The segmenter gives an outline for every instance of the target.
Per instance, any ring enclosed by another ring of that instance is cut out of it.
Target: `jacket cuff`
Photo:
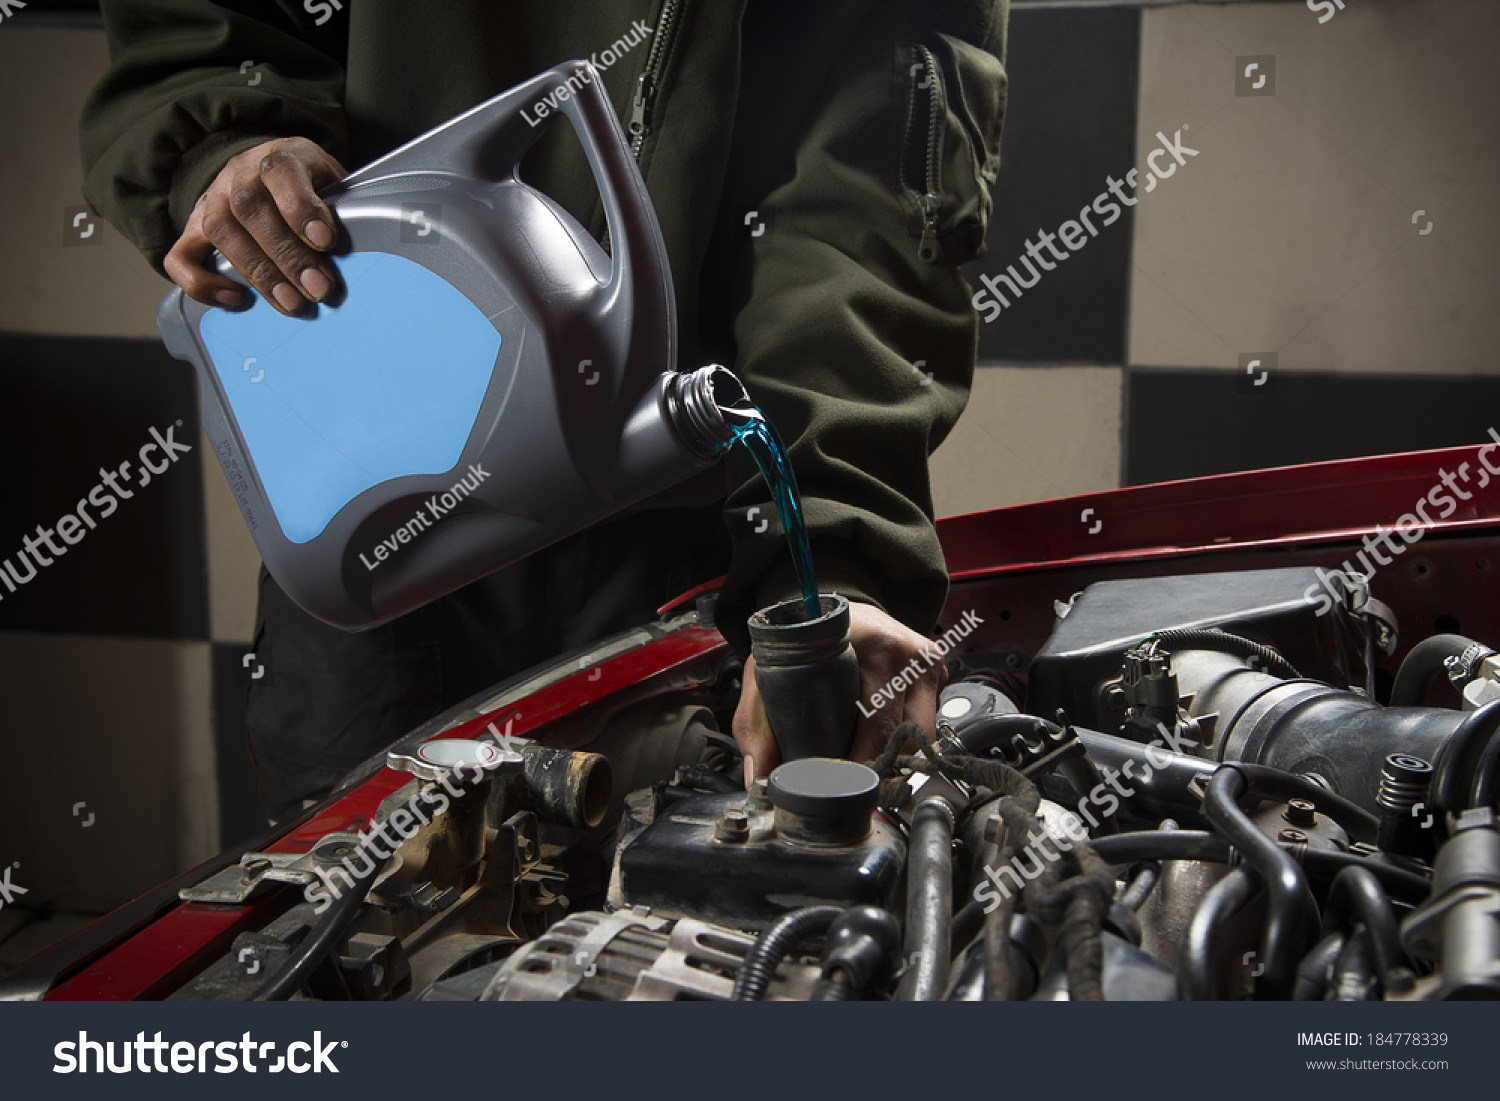
[[[168,212],[179,236],[185,228],[198,200],[230,159],[242,152],[268,141],[287,136],[283,133],[266,132],[258,134],[232,133],[213,133],[183,153],[171,181]]]

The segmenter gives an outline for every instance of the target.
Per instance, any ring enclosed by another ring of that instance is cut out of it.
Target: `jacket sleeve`
[[[343,162],[348,148],[342,93],[345,20],[332,20],[326,31],[318,29],[299,3],[211,3],[206,0],[102,0],[111,65],[85,102],[80,121],[80,144],[86,201],[142,250],[160,274],[164,257],[180,235],[198,199],[230,157],[274,138],[301,136],[312,140]]]
[[[927,458],[949,432],[966,403],[977,351],[977,318],[958,265],[980,255],[996,171],[1006,89],[1003,65],[1004,4],[969,5],[999,20],[971,30],[971,40],[934,31],[867,30],[850,36],[822,69],[816,106],[798,141],[791,177],[766,195],[758,212],[766,231],[753,238],[743,269],[734,324],[738,373],[785,441],[800,489],[820,589],[876,604],[919,632],[932,630],[947,594],[947,576],[934,522]],[[757,504],[767,516],[768,493],[742,448],[730,452],[726,519],[736,547],[716,615],[721,629],[740,652],[749,652],[744,619],[756,609],[797,594],[795,575],[778,526],[757,535],[746,513]],[[928,193],[937,199],[923,258]]]

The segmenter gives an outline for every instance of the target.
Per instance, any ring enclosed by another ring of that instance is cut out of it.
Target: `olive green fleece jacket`
[[[982,251],[1004,112],[1006,0],[444,0],[429,4],[395,0],[102,0],[112,63],[82,111],[81,146],[88,202],[139,246],[158,271],[202,192],[232,155],[275,137],[302,136],[322,145],[350,171],[557,62],[593,56],[621,121],[638,123],[638,160],[662,227],[676,286],[682,368],[716,360],[733,368],[787,443],[801,490],[820,587],[877,604],[920,632],[932,630],[948,583],[934,524],[927,461],[965,405],[976,353],[977,319],[958,266]],[[748,457],[735,448],[727,460],[664,503],[724,501],[735,554],[719,603],[719,626],[742,653],[748,650],[744,621],[751,611],[797,592],[790,557],[774,523],[761,533],[770,497]],[[548,128],[522,166],[521,176],[602,236],[603,213],[580,147],[563,126]]]

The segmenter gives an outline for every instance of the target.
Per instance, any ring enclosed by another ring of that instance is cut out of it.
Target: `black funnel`
[[[756,667],[755,677],[783,762],[812,757],[841,758],[847,756],[854,736],[860,679],[858,661],[850,642],[848,600],[836,594],[820,594],[821,616],[806,620],[802,599],[796,598],[763,609],[749,618],[748,625]]]

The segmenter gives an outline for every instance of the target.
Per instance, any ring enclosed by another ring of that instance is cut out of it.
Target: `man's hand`
[[[206,305],[239,306],[243,288],[204,266],[215,247],[260,295],[289,317],[298,313],[307,301],[320,302],[334,286],[334,269],[320,253],[333,245],[337,237],[333,215],[315,191],[346,176],[342,166],[320,147],[301,137],[264,142],[230,159],[198,201],[182,235],[163,261],[166,272],[189,297]]]
[[[849,756],[856,761],[870,760],[883,750],[890,731],[904,721],[915,721],[931,734],[935,730],[938,696],[947,680],[946,668],[935,644],[874,606],[850,601],[851,641],[859,661],[862,706]],[[756,777],[765,776],[780,763],[779,754],[754,677],[755,663],[752,656],[746,663],[740,700],[733,722],[733,737],[745,756],[746,785]],[[877,692],[892,688],[892,682],[914,659],[918,677],[903,690],[895,689],[896,700],[883,702],[877,710],[870,703]]]

